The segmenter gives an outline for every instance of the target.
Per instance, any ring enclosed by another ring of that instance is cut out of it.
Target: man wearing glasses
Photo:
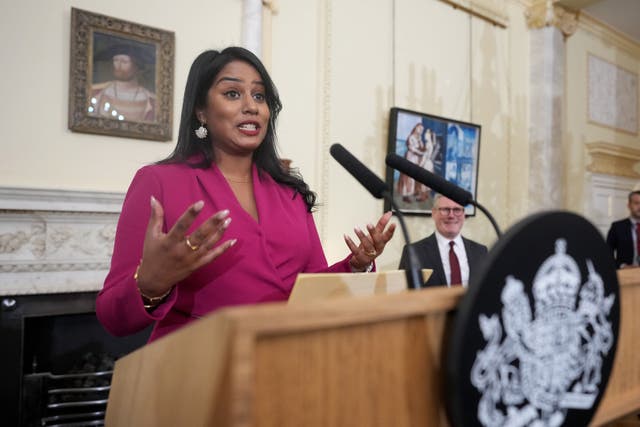
[[[452,286],[458,285],[467,286],[471,275],[477,272],[488,251],[486,246],[465,238],[460,234],[465,220],[464,208],[455,202],[439,194],[435,197],[432,212],[432,216],[435,223],[436,231],[426,238],[411,244],[414,248],[421,268],[434,270],[429,279],[423,286],[435,286],[439,285]],[[402,253],[399,268],[404,269],[408,268],[408,258],[407,247],[405,246]]]

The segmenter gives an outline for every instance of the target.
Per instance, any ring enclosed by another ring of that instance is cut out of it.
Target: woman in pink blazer
[[[177,145],[173,153],[160,163],[141,168],[132,180],[119,218],[111,267],[97,300],[96,312],[103,326],[114,335],[132,334],[156,322],[150,340],[156,339],[220,307],[287,299],[298,272],[354,272],[371,271],[374,260],[382,251],[394,232],[394,224],[389,224],[391,212],[384,214],[375,226],[370,224],[365,232],[355,228],[359,244],[344,235],[350,254],[332,267],[327,264],[311,212],[315,205],[316,196],[296,172],[283,167],[276,150],[275,124],[281,105],[275,86],[260,60],[248,50],[236,46],[219,51],[207,51],[198,56],[192,65],[186,85]]]

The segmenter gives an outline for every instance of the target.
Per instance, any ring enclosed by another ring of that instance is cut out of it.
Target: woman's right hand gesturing
[[[189,235],[185,234],[204,206],[203,200],[196,202],[184,212],[167,234],[162,231],[164,211],[160,203],[152,195],[151,200],[151,214],[145,236],[142,259],[136,274],[139,289],[144,296],[155,297],[166,294],[177,283],[187,277],[194,271],[215,259],[236,243],[236,239],[229,240],[214,248],[221,239],[231,220],[228,210],[220,211],[210,217]]]

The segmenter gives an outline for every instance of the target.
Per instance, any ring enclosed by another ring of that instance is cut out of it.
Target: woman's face
[[[221,69],[208,91],[205,108],[197,111],[197,116],[200,121],[205,123],[211,136],[211,141],[215,150],[220,150],[229,154],[242,155],[248,155],[258,148],[265,137],[268,128],[270,113],[266,100],[265,86],[259,73],[253,66],[246,62],[238,60],[234,60]]]

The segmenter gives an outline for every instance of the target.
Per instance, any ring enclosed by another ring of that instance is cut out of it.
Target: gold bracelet
[[[153,308],[162,303],[165,298],[171,293],[174,287],[172,286],[168,291],[161,295],[155,297],[151,297],[145,294],[140,288],[138,284],[138,276],[139,270],[141,266],[141,262],[137,267],[133,277],[136,282],[138,291],[143,301],[143,305],[145,309]]]

